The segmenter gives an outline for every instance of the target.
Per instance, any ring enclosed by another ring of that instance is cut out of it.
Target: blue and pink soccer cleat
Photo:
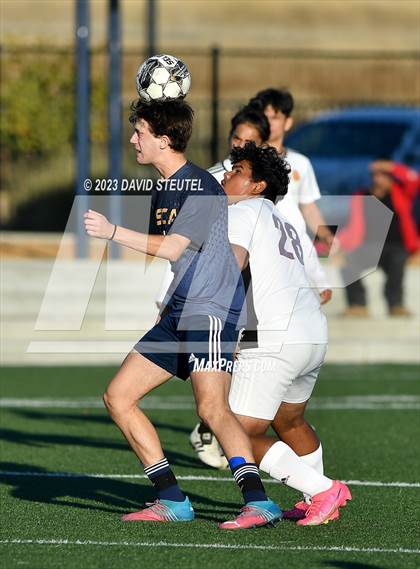
[[[229,530],[234,530],[254,528],[267,525],[274,525],[274,523],[282,518],[282,510],[271,500],[269,499],[265,501],[258,501],[250,502],[241,508],[240,513],[236,519],[227,521],[219,524],[219,528]]]
[[[122,521],[137,521],[160,522],[183,522],[192,521],[194,518],[194,510],[187,496],[183,502],[179,502],[168,500],[157,500],[149,505],[145,509],[122,516]]]

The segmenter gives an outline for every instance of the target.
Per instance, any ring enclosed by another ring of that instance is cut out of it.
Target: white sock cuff
[[[323,467],[323,451],[321,442],[316,450],[309,454],[301,456],[302,460],[303,460],[309,465],[322,475],[324,470]]]
[[[279,441],[272,445],[269,449],[260,462],[259,469],[265,473],[269,474],[274,462],[278,461],[279,457],[290,449],[286,444],[281,441]]]
[[[311,453],[308,454],[301,457],[302,458],[303,458],[308,462],[318,461],[320,456],[321,458],[323,453],[322,444],[320,443],[317,449]]]

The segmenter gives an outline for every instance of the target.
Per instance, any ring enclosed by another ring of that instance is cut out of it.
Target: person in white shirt
[[[292,114],[294,106],[294,99],[290,92],[284,89],[267,88],[259,92],[247,103],[252,107],[265,113],[270,125],[270,135],[268,143],[284,156],[292,168],[288,193],[282,206],[287,217],[288,202],[292,200],[299,208],[307,225],[315,236],[331,250],[339,249],[339,243],[327,225],[316,202],[320,199],[321,195],[310,160],[302,154],[284,146],[284,137],[294,124]],[[328,301],[332,294],[330,285],[324,287],[320,286],[322,299]],[[320,273],[319,277],[315,277],[316,281],[322,284],[325,274]]]
[[[224,174],[223,186],[229,201],[229,239],[240,267],[243,271],[248,265],[251,277],[253,309],[256,319],[256,333],[253,348],[242,341],[230,387],[229,402],[231,408],[251,439],[254,456],[262,471],[311,497],[311,503],[299,502],[287,517],[298,519],[298,525],[318,525],[338,517],[338,511],[351,497],[349,490],[343,483],[329,479],[310,465],[301,449],[307,449],[306,454],[316,454],[320,446],[317,436],[304,417],[304,409],[310,397],[326,354],[327,344],[327,324],[317,296],[310,286],[304,266],[305,260],[298,232],[275,206],[276,199],[287,192],[289,166],[273,147],[258,147],[251,141],[242,148],[234,147],[231,154],[233,170]],[[283,415],[283,424],[289,423],[282,440],[266,436],[267,428]],[[286,442],[294,438],[293,429],[299,424],[299,441],[294,441],[301,451],[297,455]]]

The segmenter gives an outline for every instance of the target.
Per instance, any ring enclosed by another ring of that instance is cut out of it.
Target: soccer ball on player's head
[[[136,80],[137,90],[140,98],[146,102],[172,100],[186,97],[189,90],[191,82],[191,77],[188,69],[185,63],[173,56],[164,54],[149,57],[140,67],[137,73]]]

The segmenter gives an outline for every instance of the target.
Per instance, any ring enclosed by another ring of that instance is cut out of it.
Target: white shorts
[[[282,402],[293,403],[301,403],[306,401],[310,398],[327,351],[327,344],[284,344],[280,350],[270,350],[266,348],[247,349],[240,351],[233,376],[229,396],[229,404],[234,413],[259,419],[273,420]]]

